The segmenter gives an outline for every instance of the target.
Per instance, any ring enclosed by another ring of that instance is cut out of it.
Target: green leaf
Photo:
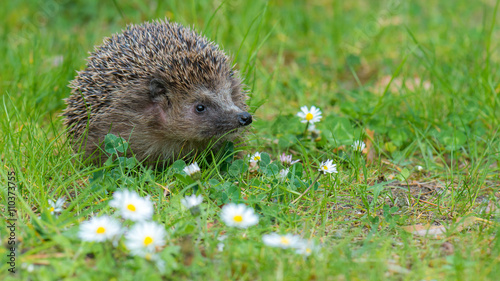
[[[229,168],[228,173],[233,177],[238,177],[242,174],[246,172],[248,169],[248,164],[246,164],[246,162],[240,159],[238,159],[233,162]]]
[[[262,167],[266,167],[271,161],[269,154],[268,154],[264,152],[262,153],[261,154],[261,161],[259,162],[259,166]]]
[[[269,177],[274,176],[276,176],[279,172],[279,167],[274,163],[270,163],[266,168],[265,175]]]
[[[105,151],[111,154],[119,152],[121,153],[125,153],[126,152],[128,148],[128,144],[126,140],[120,137],[118,137],[112,134],[107,134],[104,141],[105,145]]]
[[[186,163],[182,160],[178,160],[174,162],[171,167],[171,171],[174,173],[181,173],[186,166]]]

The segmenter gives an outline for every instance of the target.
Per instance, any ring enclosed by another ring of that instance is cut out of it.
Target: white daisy
[[[219,252],[222,252],[224,248],[225,244],[221,241],[224,241],[227,237],[227,235],[222,235],[217,238],[218,241],[219,239],[220,243],[217,244],[217,248]]]
[[[279,247],[284,249],[289,248],[297,248],[299,247],[301,242],[301,238],[300,237],[296,235],[290,234],[281,235],[277,233],[270,233],[272,234],[267,234],[262,236],[263,243],[269,246],[275,247]]]
[[[224,249],[225,244],[223,243],[218,243],[217,246],[217,250],[220,252],[222,252]]]
[[[315,124],[310,124],[307,129],[307,131],[311,132],[313,134],[318,135],[322,132],[321,131],[317,129]]]
[[[144,257],[149,257],[156,252],[165,245],[165,240],[166,232],[164,226],[160,225],[155,222],[137,222],[125,235],[125,243],[126,247],[130,250],[131,254]]]
[[[196,217],[197,216],[201,213],[199,206],[202,202],[203,201],[203,197],[200,195],[197,196],[193,194],[194,195],[188,196],[184,197],[186,198],[181,199],[181,203],[187,208],[188,208],[192,215]]]
[[[417,164],[416,169],[419,171],[423,171],[424,169],[422,166],[418,165]]]
[[[364,142],[360,140],[356,140],[351,146],[354,151],[362,152],[366,146]]]
[[[230,203],[223,206],[222,210],[220,215],[222,220],[227,224],[225,225],[241,228],[247,228],[258,223],[259,219],[257,215],[254,212],[253,208],[247,206],[243,204],[238,204]]]
[[[281,156],[280,154],[280,160],[283,165],[287,164],[288,165],[292,165],[300,161],[301,160],[296,160],[292,161],[292,155],[286,155],[284,152]]]
[[[250,157],[250,161],[251,163],[255,163],[260,162],[261,158],[261,154],[260,152],[256,152],[255,154],[251,156],[249,154],[248,157]]]
[[[52,213],[50,214],[58,213],[62,212],[63,209],[62,208],[65,202],[66,202],[66,198],[65,197],[61,197],[54,202],[52,199],[48,199],[48,203],[51,207],[50,206],[49,211]]]
[[[201,204],[203,200],[203,196],[199,195],[198,196],[194,194],[190,196],[186,196],[185,198],[181,199],[181,203],[187,208],[190,209]]]
[[[30,264],[22,262],[24,263],[21,264],[21,268],[23,269],[27,269],[25,270],[30,273],[34,271],[35,269],[35,268],[34,264]]]
[[[300,121],[303,123],[308,123],[313,124],[320,121],[322,117],[322,113],[320,109],[315,107],[316,106],[311,106],[311,107],[310,111],[307,107],[308,106],[305,106],[301,107],[301,112],[297,112],[297,116],[303,119]]]
[[[283,169],[279,172],[279,176],[281,180],[285,180],[286,179],[289,172],[289,168],[285,168],[287,169]]]
[[[333,160],[328,160],[321,162],[319,171],[321,171],[325,173],[337,173],[337,171],[336,164],[333,164]]]
[[[301,240],[296,250],[296,253],[306,256],[308,256],[315,252],[319,251],[319,246],[316,245],[313,241],[309,240]]]
[[[106,240],[113,240],[117,238],[121,235],[121,230],[120,223],[116,220],[108,216],[104,216],[98,217],[93,217],[88,221],[82,222],[80,225],[78,234],[81,240],[89,242],[91,241],[102,242]]]
[[[195,162],[190,165],[186,166],[183,170],[184,172],[190,176],[192,176],[196,174],[196,173],[200,173],[200,168],[197,163],[198,162]]]
[[[127,190],[121,190],[123,191],[118,191],[113,194],[113,199],[108,203],[112,207],[118,208],[121,213],[121,216],[125,219],[129,219],[133,221],[138,221],[147,220],[151,219],[154,209],[152,204],[148,198],[144,198],[139,196],[136,192]]]

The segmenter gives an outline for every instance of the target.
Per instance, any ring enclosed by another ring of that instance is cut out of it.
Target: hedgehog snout
[[[252,115],[247,112],[243,112],[236,115],[238,116],[238,120],[241,126],[246,126],[252,123]]]

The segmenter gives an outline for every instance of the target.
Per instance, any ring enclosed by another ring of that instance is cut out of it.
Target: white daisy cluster
[[[300,238],[298,235],[288,234],[284,234],[273,233],[269,234],[266,234],[262,236],[263,243],[269,246],[274,247],[278,247],[284,249],[295,249],[296,253],[301,254],[305,256],[308,256],[314,252],[319,250],[319,246],[315,245],[313,241]]]
[[[123,233],[125,238],[125,244],[131,255],[144,257],[155,262],[160,271],[164,270],[165,264],[157,254],[166,244],[166,232],[164,226],[149,220],[151,220],[154,209],[149,197],[144,198],[138,195],[135,191],[125,190],[121,190],[114,193],[109,205],[117,209],[123,219],[135,222],[129,229],[121,226],[118,220],[106,215],[99,217],[93,217],[88,221],[81,223],[78,235],[81,240],[88,242],[98,242],[111,241],[116,246]]]
[[[296,253],[308,256],[314,252],[319,250],[319,247],[312,241],[303,239],[298,236],[299,235],[287,234],[282,235],[277,233],[270,233],[262,236],[263,243],[272,247],[278,247],[284,249],[295,249]],[[220,216],[222,220],[227,226],[241,228],[247,228],[257,224],[259,220],[258,216],[255,214],[254,209],[243,204],[237,204],[231,203],[223,206]],[[228,235],[223,235],[218,238],[219,242],[217,246],[219,251],[223,251],[224,247],[224,243],[222,241],[226,239]]]

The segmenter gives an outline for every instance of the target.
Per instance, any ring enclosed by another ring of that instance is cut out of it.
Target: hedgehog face
[[[213,83],[209,87],[202,85],[196,85],[187,89],[180,90],[172,87],[170,88],[159,80],[154,78],[151,82],[150,93],[153,101],[160,105],[162,113],[154,117],[165,130],[166,137],[170,139],[174,138],[180,141],[206,141],[215,138],[219,138],[237,132],[239,128],[246,126],[252,123],[252,117],[249,113],[245,111],[245,106],[240,99],[243,95],[241,92],[240,82],[231,77],[227,79]],[[171,130],[175,127],[175,132]]]

